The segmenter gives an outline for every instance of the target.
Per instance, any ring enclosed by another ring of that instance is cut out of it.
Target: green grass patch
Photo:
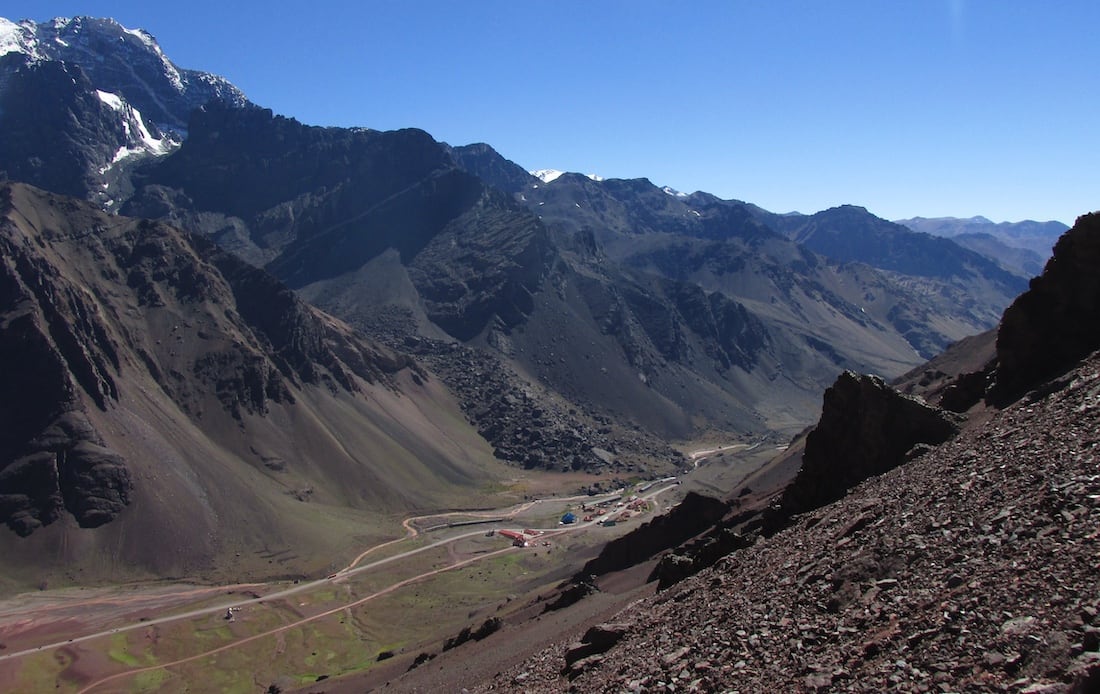
[[[10,691],[30,692],[53,691],[58,681],[59,671],[68,665],[68,661],[61,663],[55,658],[54,651],[45,651],[31,654],[18,659],[16,666],[18,669],[14,684]],[[74,688],[77,683],[73,682]]]
[[[134,689],[141,691],[153,691],[161,689],[170,677],[169,673],[162,669],[156,669],[139,673],[133,677],[133,681]]]
[[[141,660],[129,652],[129,645],[126,633],[112,635],[108,655],[110,658],[129,667],[139,667],[143,664]]]

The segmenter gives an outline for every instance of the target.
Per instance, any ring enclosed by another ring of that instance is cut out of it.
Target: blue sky
[[[1,13],[10,19],[81,15],[112,16],[127,27],[147,29],[177,65],[224,74],[257,103],[310,124],[379,128],[419,127],[451,145],[484,141],[527,169],[554,168],[613,177],[646,177],[660,185],[746,200],[774,211],[812,212],[842,203],[859,204],[884,217],[985,215],[996,221],[1030,219],[1073,221],[1074,216],[1100,207],[1100,43],[1095,39],[1100,7],[1094,0],[1017,2],[1013,0],[724,1],[512,0],[373,1],[308,3],[96,1],[5,0]]]

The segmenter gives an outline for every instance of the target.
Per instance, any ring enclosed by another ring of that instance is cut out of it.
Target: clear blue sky
[[[440,0],[273,2],[4,0],[0,13],[10,19],[81,15],[112,16],[126,26],[150,31],[177,65],[224,74],[257,103],[310,124],[394,128],[416,126],[453,145],[484,141],[527,169],[554,168],[613,177],[647,177],[657,184],[754,202],[770,210],[811,212],[842,203],[857,203],[886,218],[982,214],[998,221],[1028,218],[1071,222],[1077,214],[1100,208],[1100,3],[1090,0],[940,0],[792,1]]]

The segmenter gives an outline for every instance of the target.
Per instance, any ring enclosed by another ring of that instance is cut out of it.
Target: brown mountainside
[[[0,533],[2,550],[22,561],[7,563],[21,579],[58,570],[202,575],[208,568],[241,562],[245,571],[296,573],[325,569],[320,552],[380,534],[383,514],[455,504],[457,495],[471,496],[494,468],[487,445],[465,422],[447,392],[409,358],[365,341],[342,323],[306,305],[273,278],[206,242],[166,225],[103,214],[88,205],[17,184],[0,187],[0,246],[0,356],[9,367],[0,385],[0,465],[0,514],[13,532]],[[249,566],[249,558],[295,548],[263,568]]]

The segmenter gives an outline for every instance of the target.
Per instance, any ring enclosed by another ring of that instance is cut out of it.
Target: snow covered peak
[[[540,169],[528,172],[533,176],[540,179],[544,183],[550,183],[568,172],[552,169]],[[585,174],[587,178],[597,182],[604,181],[603,177],[593,173]]]
[[[35,24],[26,20],[16,24],[0,16],[0,55],[5,55],[12,52],[21,53],[35,59],[42,59],[41,55],[37,49],[37,39],[35,35]]]
[[[242,92],[222,77],[179,68],[163,53],[154,36],[145,30],[126,28],[113,19],[78,16],[38,23],[27,20],[17,23],[0,18],[0,55],[11,52],[22,53],[37,61],[59,61],[81,67],[95,87],[105,93],[114,94],[141,110],[162,131],[185,132],[190,112],[212,100],[219,100],[235,106],[243,106],[248,103]]]
[[[529,172],[531,175],[539,179],[544,183],[549,183],[555,180],[566,172],[552,169],[540,169],[538,170],[534,170]]]

